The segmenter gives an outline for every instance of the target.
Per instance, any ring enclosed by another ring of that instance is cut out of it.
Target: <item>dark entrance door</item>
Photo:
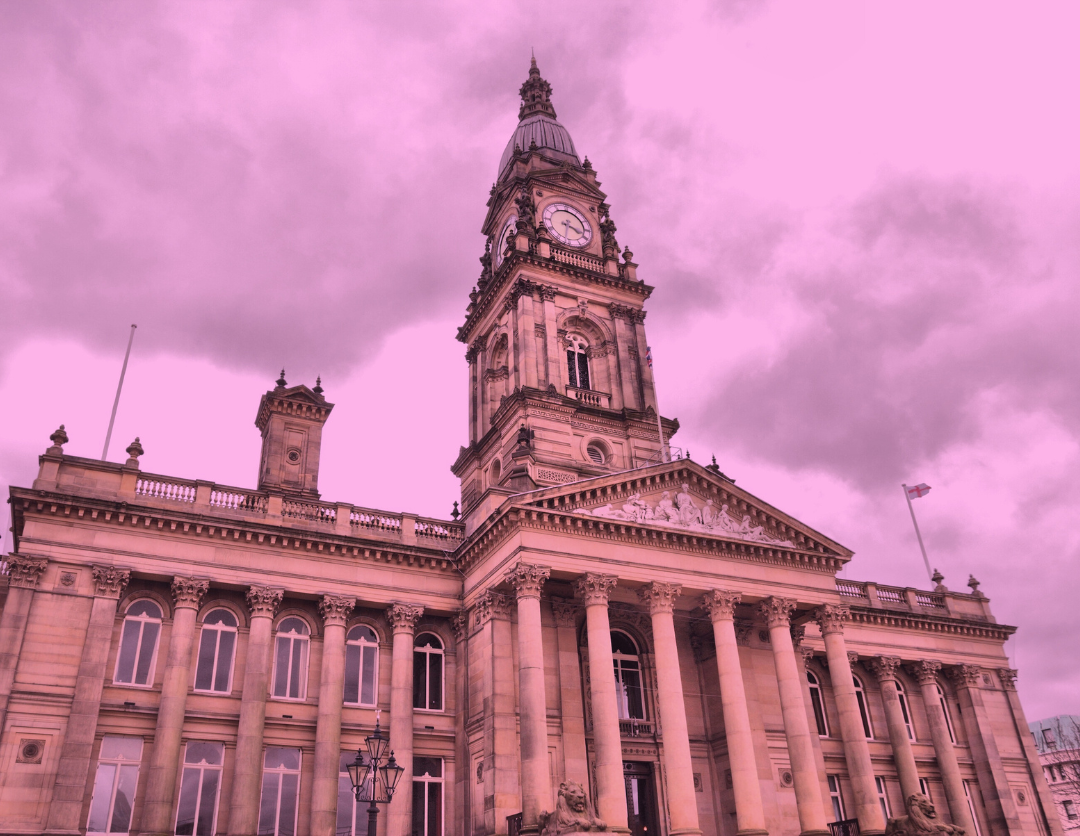
[[[624,762],[624,771],[629,827],[633,836],[659,836],[655,788],[652,765],[644,762]]]

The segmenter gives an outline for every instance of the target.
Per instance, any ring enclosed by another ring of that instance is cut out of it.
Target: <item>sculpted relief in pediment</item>
[[[729,511],[729,505],[724,504],[718,509],[711,498],[700,505],[690,493],[688,483],[683,483],[680,490],[673,495],[670,491],[664,491],[657,497],[646,499],[637,493],[630,495],[621,506],[609,504],[590,509],[580,508],[576,512],[598,517],[673,528],[786,547],[794,547],[794,542],[769,536],[762,525],[754,525],[751,516],[747,514],[738,517]]]

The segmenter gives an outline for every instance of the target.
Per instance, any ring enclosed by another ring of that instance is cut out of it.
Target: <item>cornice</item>
[[[177,510],[145,507],[127,501],[114,501],[11,488],[13,512],[38,514],[139,530],[167,531],[171,534],[185,537],[241,542],[267,550],[346,557],[457,574],[453,551],[395,544],[321,532],[291,529],[286,526],[224,518],[202,516]]]
[[[974,621],[954,617],[938,616],[917,613],[890,611],[852,606],[850,610],[850,623],[881,627],[910,629],[1003,641],[1007,640],[1018,629],[1013,626]]]

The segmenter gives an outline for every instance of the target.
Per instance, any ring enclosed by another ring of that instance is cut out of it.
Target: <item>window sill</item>
[[[114,681],[110,684],[114,687],[135,689],[138,690],[147,691],[154,690],[155,686],[154,684],[149,684],[143,685],[135,683],[117,682]]]

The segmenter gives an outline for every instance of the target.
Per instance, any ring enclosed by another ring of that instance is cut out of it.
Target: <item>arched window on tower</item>
[[[572,334],[568,338],[569,346],[567,350],[568,379],[570,385],[576,388],[591,389],[591,382],[588,355],[588,344],[580,335]]]
[[[853,680],[863,728],[866,739],[873,739],[874,737],[865,689],[859,677],[853,675]]]
[[[627,634],[620,631],[611,631],[611,638],[619,718],[623,720],[645,720],[645,714],[641,674],[641,667],[638,649],[634,641]]]
[[[155,602],[143,599],[135,602],[128,607],[123,624],[113,683],[148,687],[152,684],[154,664],[162,620],[162,610]]]
[[[828,737],[829,733],[824,705],[823,692],[819,681],[817,677],[813,672],[807,671],[807,678],[809,686],[812,707],[815,719],[817,731],[820,737]]]

